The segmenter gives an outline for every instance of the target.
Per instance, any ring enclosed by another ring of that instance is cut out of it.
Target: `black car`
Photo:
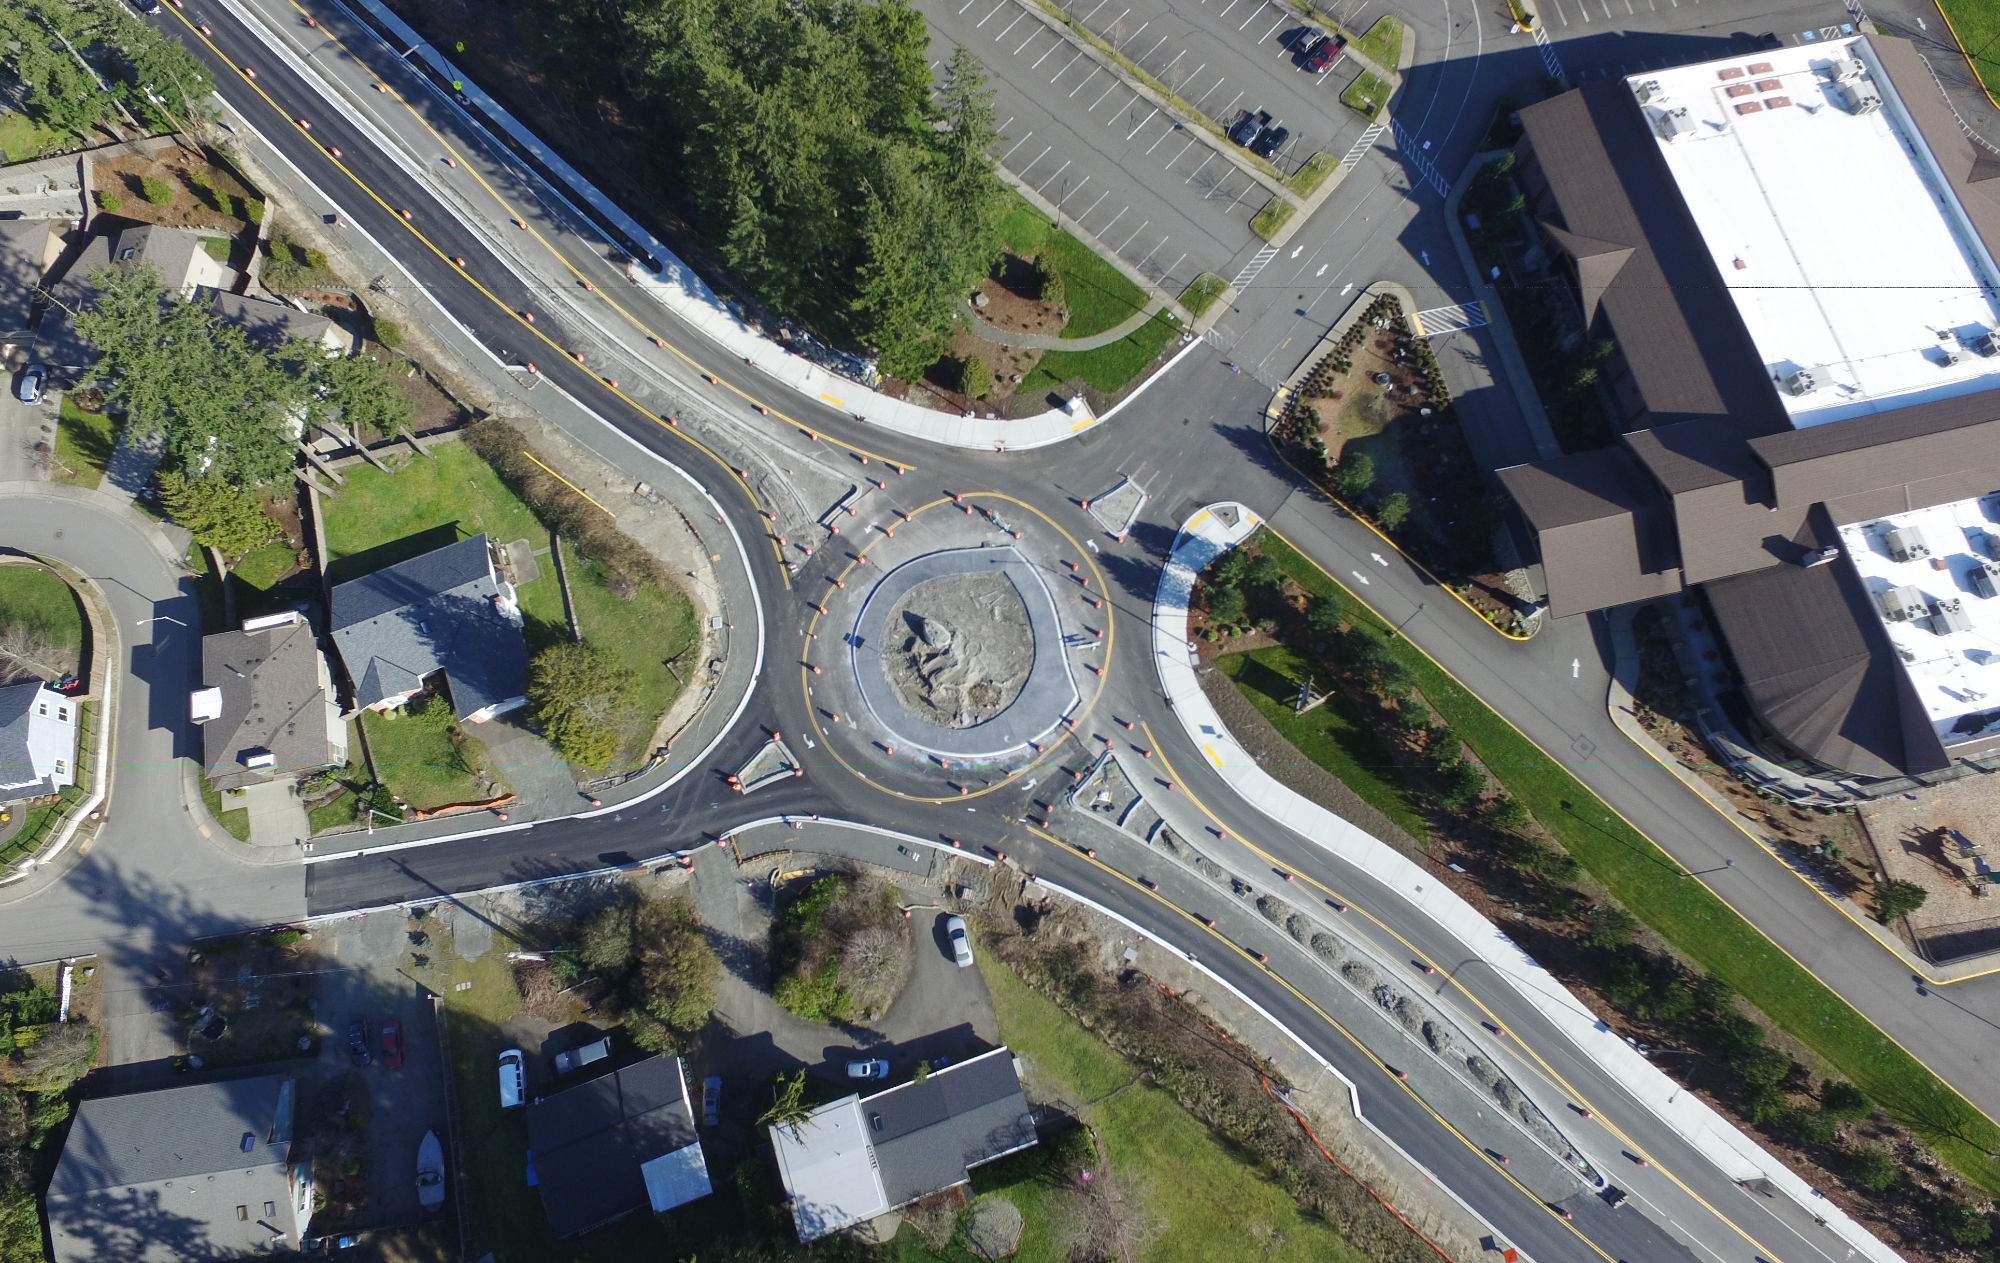
[[[1252,153],[1268,160],[1290,139],[1290,133],[1288,128],[1281,126],[1270,126],[1262,129],[1260,133],[1249,146]]]
[[[358,1068],[365,1068],[371,1064],[372,1058],[369,1046],[367,1027],[365,1021],[358,1019],[350,1024],[348,1035],[348,1047],[351,1063]]]
[[[1252,111],[1246,109],[1236,123],[1232,125],[1227,134],[1230,140],[1241,146],[1249,147],[1254,144],[1263,130],[1271,124],[1272,120],[1270,113],[1262,110]]]

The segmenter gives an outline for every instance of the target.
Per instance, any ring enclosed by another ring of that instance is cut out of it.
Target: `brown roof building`
[[[1913,48],[1901,39],[1862,37],[1591,84],[1522,110],[1517,175],[1546,248],[1570,280],[1590,337],[1617,345],[1601,376],[1624,431],[1612,446],[1498,473],[1539,543],[1550,611],[1561,617],[1704,586],[1753,708],[1791,753],[1826,767],[1872,777],[1924,772],[2000,752],[2000,707],[1986,723],[1980,687],[1960,677],[1984,652],[1949,639],[2000,606],[1975,577],[1930,595],[1929,618],[1956,620],[1936,643],[1893,640],[1884,611],[1885,572],[1856,558],[1857,525],[2000,492],[2000,162],[1962,134]],[[1935,569],[1969,577],[1986,563],[1976,526],[1946,542],[1962,564]],[[1743,84],[1764,95],[1758,112],[1740,109]],[[1882,223],[1858,214],[1874,199]]]

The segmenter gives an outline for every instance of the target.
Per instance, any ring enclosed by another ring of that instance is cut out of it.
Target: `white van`
[[[499,1054],[498,1065],[499,1093],[501,1108],[508,1109],[525,1105],[525,1057],[520,1049],[509,1049]]]

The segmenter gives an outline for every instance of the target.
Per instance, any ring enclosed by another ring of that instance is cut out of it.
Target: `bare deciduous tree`
[[[32,678],[53,682],[76,667],[75,656],[61,643],[41,629],[16,619],[0,623],[0,683],[11,683]]]
[[[1147,1185],[1118,1176],[1105,1168],[1076,1172],[1064,1188],[1063,1211],[1055,1217],[1061,1225],[1058,1244],[1071,1263],[1133,1263],[1162,1227],[1159,1217],[1150,1210]]]

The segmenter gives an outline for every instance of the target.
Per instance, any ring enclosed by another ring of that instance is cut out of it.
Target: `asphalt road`
[[[1197,354],[1119,420],[1036,464],[911,448],[896,455],[922,468],[952,469],[952,482],[1012,489],[1062,515],[1062,499],[1087,497],[1129,472],[1152,492],[1149,512],[1124,547],[1104,547],[1102,564],[1128,631],[1142,625],[1160,560],[1176,523],[1208,498],[1239,497],[1278,520],[1336,572],[1372,575],[1364,594],[1386,614],[1399,618],[1432,593],[1405,566],[1374,566],[1357,531],[1303,499],[1271,459],[1253,422],[1266,396],[1258,383]],[[464,230],[403,167],[373,152],[360,136],[219,13],[207,13],[218,51],[258,67],[257,84],[284,106],[271,105],[223,66],[223,93],[244,118],[409,266],[432,296],[496,351],[545,338],[558,347],[602,333],[568,317],[548,284],[516,282],[480,233]],[[808,751],[808,777],[741,802],[704,774],[629,813],[312,866],[307,905],[319,912],[552,876],[653,855],[695,842],[749,815],[827,810],[928,836],[949,807],[886,795]],[[1581,661],[1600,662],[1587,627],[1557,628],[1518,650],[1438,601],[1409,633],[1555,751],[1604,726],[1601,668],[1583,676]],[[1398,921],[1398,901],[1355,880],[1304,840],[1280,836],[1199,773],[1199,759],[1159,708],[1143,635],[1128,635],[1114,660],[1102,713],[1149,715],[1161,752],[1232,832],[1254,837],[1304,871],[1361,891],[1355,900],[1420,949],[1453,960],[1453,946],[1428,925]],[[1506,1233],[1544,1258],[1660,1257],[1631,1215],[1600,1224],[1580,1207],[1575,1234],[1436,1125],[1417,1119],[1403,1141]],[[1642,828],[1670,823],[1668,848],[1717,854],[1730,835],[1655,767],[1608,768],[1585,758],[1579,774],[1632,799]],[[538,352],[544,376],[594,405],[635,440],[703,469],[731,515],[746,522],[758,506],[749,489],[604,390],[597,378],[567,360]],[[968,803],[964,830],[1031,857],[1045,875],[1087,891],[1100,879],[1074,855],[1030,841],[1013,822],[1028,807],[1028,793],[1008,790]],[[1880,949],[1829,923],[1780,876],[1767,884],[1779,928],[1837,940],[1880,967]],[[1323,1030],[1270,972],[1223,952],[1212,963],[1304,1032]],[[774,643],[802,639],[802,601],[788,597],[775,556],[758,549],[754,559]],[[757,724],[804,732],[805,700],[780,670],[761,680],[747,715]],[[1652,1152],[1669,1153],[1675,1141],[1643,1114],[1627,1112],[1584,1059],[1570,1081],[1597,1100]],[[1678,1175],[1727,1216],[1741,1215],[1734,1193],[1697,1154],[1655,1166]],[[1751,1257],[1733,1222],[1694,1209],[1671,1217],[1724,1258]],[[1536,1020],[1507,990],[1472,976],[1465,985],[1523,1032]],[[1171,915],[1106,879],[1104,900],[1144,924],[1175,925]],[[785,409],[855,443],[880,443],[839,414],[784,401]],[[761,738],[747,725],[713,759],[717,778]],[[701,341],[654,312],[656,325],[699,356]],[[1788,1260],[1821,1255],[1821,1246],[1801,1239],[1769,1256]],[[600,256],[580,260],[590,275],[616,285],[618,272]],[[1382,1071],[1361,1061],[1352,1077],[1382,1090]],[[542,314],[531,331],[510,313],[533,301]],[[740,395],[703,391],[714,408],[742,408]],[[285,120],[316,109],[310,135]],[[344,167],[335,165],[321,145],[339,146]],[[1326,1055],[1349,1056],[1326,1038]],[[1908,993],[1888,997],[1910,1010]],[[1620,1244],[1600,1252],[1592,1238]],[[1578,672],[1562,659],[1576,649]]]

